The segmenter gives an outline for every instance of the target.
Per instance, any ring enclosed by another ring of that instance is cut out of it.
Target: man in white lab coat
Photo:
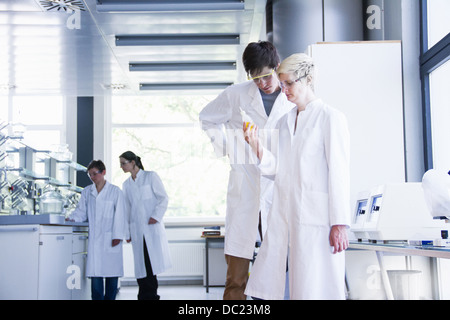
[[[123,264],[122,241],[126,236],[126,216],[124,198],[123,194],[119,187],[111,184],[105,180],[106,171],[105,166],[101,160],[93,160],[88,167],[88,175],[94,183],[83,189],[81,196],[76,208],[71,214],[68,220],[79,222],[89,221],[89,234],[86,276],[91,278],[92,300],[114,300],[117,292],[118,277],[123,277]],[[103,283],[105,277],[105,291],[103,291]]]
[[[345,117],[341,112],[327,105],[315,96],[313,89],[314,65],[311,58],[303,54],[298,54],[287,58],[281,64],[278,71],[281,86],[288,99],[297,105],[281,118],[277,126],[280,130],[278,154],[273,154],[257,141],[257,129],[246,130],[245,134],[261,162],[259,166],[262,172],[271,175],[276,174],[273,201],[268,220],[268,229],[252,270],[246,290],[246,294],[264,299],[283,299],[285,287],[286,255],[288,256],[289,278],[289,291],[291,299],[345,299],[345,250],[348,246],[347,228],[350,224],[349,175],[349,134]]]
[[[252,122],[265,130],[262,140],[267,148],[271,148],[277,137],[277,133],[271,130],[277,122],[293,106],[281,92],[278,79],[275,72],[280,62],[276,49],[271,43],[263,41],[248,44],[243,54],[243,64],[250,81],[229,87],[201,111],[199,118],[202,124],[202,128],[210,138],[217,155],[222,156],[228,155],[231,168],[228,185],[225,230],[225,255],[227,263],[227,275],[224,299],[237,300],[246,298],[244,292],[248,277],[249,262],[253,257],[255,243],[258,238],[258,226],[261,212],[262,229],[260,233],[262,238],[265,230],[265,218],[271,202],[273,184],[271,180],[264,178],[260,178],[260,172],[256,165],[257,160],[245,141],[242,130],[243,122],[241,110],[245,112]]]

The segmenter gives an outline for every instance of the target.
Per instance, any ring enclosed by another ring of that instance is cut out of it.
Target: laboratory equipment
[[[424,192],[427,205],[433,219],[444,220],[449,223],[450,217],[450,172],[443,171],[441,170],[431,169],[424,174],[422,181],[422,185]],[[433,246],[446,247],[450,246],[450,240],[448,236],[448,231],[443,231],[440,238],[433,239]]]
[[[382,241],[386,242],[395,241],[407,242],[413,240],[423,241],[428,240],[432,241],[441,237],[441,231],[446,230],[448,231],[448,227],[444,221],[432,219],[427,206],[423,189],[421,183],[392,183],[378,186],[365,193],[356,203],[354,222],[351,229],[359,240],[365,239],[373,242]]]
[[[240,108],[240,112],[241,114],[242,120],[245,124],[245,128],[251,127],[249,128],[252,129],[254,125],[254,122],[242,108]]]
[[[4,145],[8,138],[8,136],[0,132],[0,146]]]
[[[54,151],[37,149],[32,146],[19,135],[9,136],[4,133],[0,132],[0,218],[11,215],[64,214],[67,209],[73,210],[76,206],[82,189],[76,185],[76,171],[86,171],[85,167],[71,160],[72,156],[66,144],[53,146]],[[7,126],[0,121],[0,131]]]
[[[426,202],[431,214],[434,219],[439,219],[450,220],[450,172],[443,171],[434,169],[431,169],[425,173],[422,180],[422,184],[425,196]]]
[[[50,186],[47,186],[42,194],[39,198],[39,214],[61,214],[64,212],[64,208],[67,201],[56,189]]]
[[[2,168],[0,168],[0,190],[10,185],[7,178],[7,173],[6,169]]]
[[[357,199],[355,208],[354,219],[352,225],[352,230],[355,235],[358,239],[367,239],[368,235],[364,228],[364,224],[366,216],[368,212],[368,204],[370,196],[370,191],[363,191],[357,194]]]
[[[18,178],[12,183],[10,188],[11,196],[11,207],[14,209],[19,209],[23,210],[26,206],[27,205],[28,187],[28,182],[22,179],[23,178]]]
[[[72,159],[73,153],[69,151],[68,144],[56,144],[51,146],[51,150],[50,154],[52,157],[61,161],[71,161]]]
[[[79,201],[80,197],[80,193],[78,192],[70,191],[65,195],[66,199],[65,212],[65,216],[68,217],[75,209]]]

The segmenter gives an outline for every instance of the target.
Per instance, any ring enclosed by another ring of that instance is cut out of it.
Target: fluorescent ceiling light
[[[239,34],[153,34],[151,35],[116,35],[116,46],[169,46],[174,45],[178,46],[183,45],[236,45],[240,44],[240,38]]]
[[[236,61],[216,61],[212,62],[129,62],[129,70],[132,71],[199,71],[222,70],[236,70]]]
[[[159,12],[182,11],[219,11],[244,10],[245,6],[244,0],[164,0],[129,0],[131,1],[123,0],[97,0],[97,12]]]
[[[217,89],[224,89],[233,84],[234,83],[215,83],[209,82],[211,83],[140,83],[140,90],[156,90],[154,91],[161,90],[194,90]]]

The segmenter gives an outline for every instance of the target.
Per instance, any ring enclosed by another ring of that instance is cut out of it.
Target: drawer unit
[[[88,237],[88,233],[80,232],[74,232],[72,235],[72,252],[73,254],[78,253],[82,253],[87,252]]]

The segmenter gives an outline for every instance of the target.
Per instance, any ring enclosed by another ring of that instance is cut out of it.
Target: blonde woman
[[[268,220],[268,229],[252,270],[246,290],[247,295],[264,299],[283,299],[285,287],[286,261],[289,272],[289,290],[291,299],[345,299],[345,268],[344,251],[348,246],[347,228],[350,224],[349,191],[349,136],[346,119],[342,113],[326,104],[314,94],[314,64],[311,58],[304,54],[294,54],[283,61],[277,71],[282,89],[289,100],[297,106],[278,121],[279,137],[278,154],[273,154],[261,146],[258,139],[258,129],[243,132],[260,160],[259,166],[263,174],[276,174],[272,207]]]

